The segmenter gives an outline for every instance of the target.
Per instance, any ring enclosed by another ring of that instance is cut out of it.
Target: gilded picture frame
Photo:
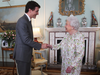
[[[59,13],[64,16],[69,16],[71,14],[76,15],[80,15],[84,13],[85,12],[84,9],[85,3],[84,5],[85,0],[59,0]],[[67,1],[72,1],[70,2],[69,2]],[[74,8],[71,7],[72,5],[73,7]],[[72,2],[73,2],[74,3],[70,3]],[[70,8],[72,9],[67,9]]]
[[[25,9],[25,5],[19,5],[21,6],[17,5],[19,6],[10,6],[4,7],[0,7],[0,32],[5,32],[6,30],[10,30],[15,31],[16,25],[17,22],[20,17],[24,15],[25,11],[24,13]]]

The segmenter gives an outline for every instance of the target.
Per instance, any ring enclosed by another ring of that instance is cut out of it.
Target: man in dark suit
[[[25,9],[25,13],[18,21],[16,25],[16,41],[13,54],[13,58],[15,59],[17,66],[18,74],[21,75],[30,75],[30,71],[31,67],[30,69],[31,63],[32,53],[32,49],[34,48],[38,50],[40,50],[40,48],[47,48],[50,46],[47,44],[40,44],[36,42],[33,41],[33,34],[31,22],[31,18],[36,18],[36,15],[38,15],[38,10],[39,12],[40,5],[34,1],[30,1],[26,4]]]

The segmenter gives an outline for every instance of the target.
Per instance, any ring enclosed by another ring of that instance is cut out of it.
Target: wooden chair
[[[37,52],[35,52],[34,48],[33,50],[33,56],[32,65],[34,68],[34,69],[40,66],[41,68],[41,74],[42,72],[42,65],[44,65],[45,63],[46,67],[46,72],[47,70],[47,60],[44,58],[43,58],[41,53]],[[41,58],[36,58],[36,56],[34,55],[39,54]]]

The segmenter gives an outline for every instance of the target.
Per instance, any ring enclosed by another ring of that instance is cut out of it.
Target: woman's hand
[[[66,68],[66,73],[71,73],[71,71],[73,67],[72,66],[68,66],[67,70]]]

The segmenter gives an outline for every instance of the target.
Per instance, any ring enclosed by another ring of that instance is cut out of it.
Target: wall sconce
[[[36,43],[37,41],[38,43],[37,38],[41,38],[42,36],[40,32],[40,28],[39,27],[37,28],[33,28],[33,30],[34,40]]]

